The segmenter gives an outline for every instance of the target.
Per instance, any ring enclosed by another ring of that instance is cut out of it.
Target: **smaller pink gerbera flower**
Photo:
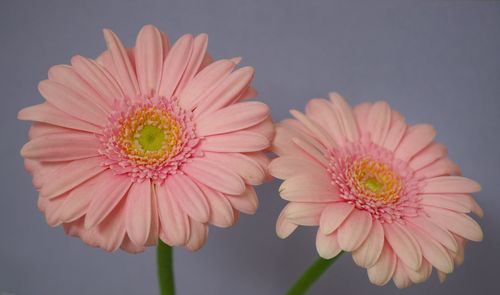
[[[79,237],[88,244],[112,251],[118,248],[131,252],[137,252],[157,243],[159,239],[170,245],[180,245],[194,251],[202,247],[207,237],[209,224],[224,227],[233,226],[240,212],[252,214],[256,210],[258,201],[253,186],[265,181],[268,161],[263,151],[270,145],[274,132],[269,109],[264,103],[243,101],[257,94],[251,86],[254,70],[250,66],[235,70],[240,58],[213,61],[206,51],[208,39],[206,34],[181,36],[171,47],[166,34],[149,25],[143,27],[139,33],[134,48],[126,49],[111,30],[103,30],[108,49],[95,60],[79,56],[72,57],[70,65],[56,65],[49,70],[48,80],[40,82],[39,89],[46,102],[19,111],[19,119],[33,121],[28,142],[21,151],[26,167],[33,175],[33,182],[39,193],[39,207],[51,226],[62,225],[68,234]]]
[[[269,168],[272,175],[285,180],[279,189],[281,197],[289,202],[280,214],[277,223],[277,235],[283,239],[291,234],[299,225],[318,226],[316,245],[319,255],[326,259],[333,258],[342,251],[352,252],[353,259],[358,265],[367,269],[370,282],[384,286],[391,278],[399,289],[426,280],[430,274],[433,267],[437,269],[441,279],[463,260],[464,240],[481,241],[483,237],[481,227],[466,213],[473,212],[482,217],[482,210],[469,194],[480,190],[479,184],[460,175],[459,167],[449,159],[444,146],[434,142],[435,132],[431,125],[423,124],[408,126],[400,114],[392,110],[386,102],[364,103],[352,109],[342,97],[335,93],[330,93],[330,101],[323,99],[313,99],[307,105],[305,114],[292,110],[293,119],[286,119],[276,125],[276,134],[273,144],[273,150],[279,157],[272,161]]]

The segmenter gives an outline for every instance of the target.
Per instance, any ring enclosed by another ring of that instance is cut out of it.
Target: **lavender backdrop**
[[[467,246],[465,265],[457,269],[442,286],[434,276],[427,282],[400,292],[391,284],[382,288],[370,285],[364,270],[355,266],[347,254],[311,289],[311,294],[481,294],[492,294],[497,287],[500,241],[499,231],[500,101],[500,1],[380,1],[259,1],[216,1],[84,0],[80,1],[48,0],[2,0],[0,4],[0,88],[1,92],[0,125],[0,290],[19,295],[150,294],[157,294],[154,248],[137,256],[119,252],[111,254],[86,246],[77,239],[66,237],[61,230],[49,228],[36,208],[36,195],[18,152],[27,137],[28,123],[16,121],[16,113],[21,108],[42,101],[35,88],[51,65],[68,62],[72,55],[79,54],[94,57],[105,48],[100,32],[103,27],[113,28],[128,45],[133,44],[137,32],[143,24],[153,23],[176,38],[181,34],[207,32],[210,38],[209,50],[216,57],[243,56],[244,64],[256,67],[255,87],[260,91],[259,99],[271,105],[275,120],[286,118],[288,108],[303,108],[309,98],[322,96],[331,90],[338,90],[354,104],[367,100],[385,99],[407,116],[409,123],[426,122],[434,124],[438,131],[438,140],[448,145],[452,158],[462,166],[464,174],[481,182],[484,190],[476,196],[487,216],[481,221],[486,235],[484,242]],[[286,240],[277,239],[274,232],[274,222],[284,203],[277,195],[278,182],[273,182],[259,187],[261,206],[256,216],[243,216],[234,228],[227,230],[212,228],[207,245],[195,254],[176,248],[175,255],[178,294],[281,294],[316,257],[313,228],[303,228]]]

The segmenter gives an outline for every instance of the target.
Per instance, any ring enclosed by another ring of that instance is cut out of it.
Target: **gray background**
[[[462,166],[464,174],[478,180],[484,188],[476,197],[485,210],[486,217],[480,221],[485,232],[485,241],[467,246],[465,264],[454,272],[443,286],[439,284],[435,275],[425,283],[399,292],[392,284],[382,287],[371,286],[364,270],[355,266],[347,254],[312,288],[312,294],[493,294],[498,288],[500,187],[499,127],[500,123],[500,2],[492,1],[256,1],[138,1],[86,0],[77,1],[31,0],[27,1],[1,0],[0,5],[0,114],[0,290],[20,295],[41,294],[157,294],[154,248],[138,256],[118,252],[111,254],[86,246],[78,239],[66,237],[60,228],[49,228],[36,208],[36,195],[29,176],[24,170],[18,151],[26,139],[29,123],[16,121],[16,113],[21,108],[42,101],[35,88],[52,64],[68,63],[71,56],[77,54],[94,57],[105,48],[100,31],[104,26],[114,29],[127,45],[132,45],[142,24],[153,23],[176,39],[181,34],[207,32],[210,38],[209,50],[216,57],[243,56],[244,64],[256,67],[255,87],[260,91],[259,99],[270,104],[275,120],[286,118],[288,108],[302,109],[309,98],[326,95],[329,90],[338,90],[354,104],[367,100],[385,99],[407,116],[409,123],[426,122],[434,124],[438,131],[438,139],[449,146],[451,157]],[[212,228],[206,246],[195,254],[176,248],[175,257],[178,294],[281,294],[315,258],[314,228],[302,228],[287,240],[279,240],[274,233],[275,220],[284,203],[277,195],[277,181],[258,187],[261,205],[256,216],[243,216],[235,227],[228,230]]]

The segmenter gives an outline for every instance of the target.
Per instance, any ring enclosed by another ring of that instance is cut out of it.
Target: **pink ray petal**
[[[136,70],[139,87],[142,94],[152,94],[157,93],[158,86],[160,82],[164,57],[163,56],[163,45],[161,33],[157,28],[151,25],[147,25],[142,28],[138,34],[135,48]]]
[[[71,64],[76,71],[105,101],[109,106],[113,106],[114,100],[125,97],[118,83],[110,73],[102,66],[93,60],[80,56],[74,56],[71,60]]]
[[[202,118],[196,122],[197,126],[197,133],[201,136],[213,135],[231,132],[247,128],[258,124],[268,117],[270,113],[269,107],[266,104],[256,101],[246,102],[234,104],[218,110]]]
[[[316,238],[316,246],[319,256],[325,259],[330,259],[338,255],[342,250],[338,242],[337,237],[337,233],[335,232],[327,235],[318,230]]]
[[[335,203],[327,206],[323,212],[320,219],[320,230],[322,233],[327,235],[331,233],[336,230],[349,215],[354,209],[354,205],[343,202],[338,202],[340,203]]]
[[[158,203],[158,211],[162,232],[167,238],[166,243],[172,243],[169,245],[181,245],[187,242],[189,238],[190,227],[189,220],[185,212],[183,211],[170,190],[166,185],[161,186],[156,186],[156,191]]]
[[[179,174],[171,175],[169,180],[163,185],[167,185],[169,190],[173,196],[189,216],[198,221],[204,223],[209,221],[210,211],[208,203],[203,193],[196,184],[189,176]]]
[[[208,66],[199,72],[182,90],[179,94],[179,104],[186,109],[193,110],[209,93],[227,77],[234,68],[235,64],[228,60],[219,60]]]
[[[412,233],[407,230],[397,222],[392,223],[383,225],[384,229],[385,237],[387,241],[396,254],[406,265],[412,269],[416,270],[420,268],[422,261],[422,253],[420,248]]]
[[[73,161],[58,169],[50,175],[51,181],[45,183],[40,191],[40,196],[46,198],[51,198],[56,197],[68,191],[105,170],[106,168],[101,166],[101,161],[96,158],[90,158],[86,159]]]
[[[388,104],[384,101],[379,101],[374,103],[368,114],[367,122],[368,132],[370,133],[373,143],[380,145],[384,143],[389,131],[391,120],[391,110]]]
[[[269,146],[269,140],[264,136],[258,133],[251,132],[247,131],[238,131],[231,133],[216,135],[206,137],[201,143],[200,148],[201,150],[217,152],[250,152],[263,150]]]
[[[392,250],[389,245],[385,243],[379,258],[377,262],[371,267],[367,270],[369,279],[373,284],[381,286],[386,284],[392,277],[394,273],[396,266],[397,262],[397,258]]]
[[[240,176],[231,170],[221,165],[215,161],[205,157],[203,158],[194,158],[189,163],[184,165],[182,169],[185,173],[200,182],[214,189],[226,194],[237,195],[242,194],[245,190],[245,184]]]
[[[158,90],[158,94],[168,98],[172,97],[185,70],[192,52],[193,46],[193,35],[186,34],[179,38],[171,48],[164,62],[162,75]]]
[[[433,140],[436,134],[435,129],[431,125],[425,124],[419,124],[413,126],[408,129],[405,135],[395,151],[395,157],[404,160],[408,160],[429,145]]]
[[[125,226],[129,237],[132,242],[137,245],[145,245],[150,232],[152,217],[152,195],[151,184],[149,180],[147,180],[141,183],[135,183],[131,186],[127,196],[125,211]]]
[[[226,195],[226,197],[233,207],[238,210],[246,214],[253,215],[256,211],[258,207],[259,202],[255,191],[253,187],[247,185],[244,193],[238,196],[232,195]]]
[[[370,268],[376,263],[380,256],[383,248],[385,239],[384,232],[383,228],[379,221],[373,221],[373,224],[369,234],[363,244],[354,251],[352,257],[356,264],[362,267],[366,268]]]
[[[460,176],[441,176],[433,178],[427,179],[425,185],[422,190],[422,193],[471,193],[480,191],[481,189],[480,185],[476,182],[470,179]]]
[[[92,102],[87,99],[76,92],[59,83],[48,80],[45,80],[39,83],[39,90],[42,95],[48,102],[69,115],[98,126],[103,126],[107,123],[106,117],[106,113],[100,109]]]
[[[106,178],[99,187],[96,186],[94,191],[92,192],[93,196],[85,218],[85,226],[87,229],[99,224],[104,219],[105,219],[126,194],[132,184],[130,178],[123,176],[113,175],[112,172],[105,172],[105,175],[101,176]]]
[[[202,33],[194,38],[193,43],[193,47],[191,55],[189,59],[188,63],[177,88],[174,94],[175,95],[179,94],[184,88],[193,78],[199,71],[202,62],[205,56],[207,48],[208,42],[208,38],[207,34]]]
[[[22,109],[18,114],[18,119],[23,120],[27,120],[46,123],[77,130],[85,131],[95,133],[101,133],[102,129],[95,125],[71,116],[61,111],[47,103],[43,103],[41,104],[35,105]]]
[[[126,50],[121,42],[114,32],[108,29],[104,29],[103,32],[107,47],[111,56],[114,66],[117,72],[117,79],[125,95],[129,96],[130,98],[134,98],[140,92],[139,87],[137,79],[135,70],[132,62]]]
[[[338,240],[341,247],[344,251],[353,251],[357,249],[365,240],[370,232],[371,227],[373,223],[371,215],[367,211],[354,210],[342,224],[338,230]]]
[[[41,161],[56,162],[76,160],[94,157],[99,155],[98,149],[100,148],[100,143],[96,136],[86,133],[67,132],[66,133],[51,134],[35,138],[25,144],[21,150],[21,155],[26,158],[33,159]]]

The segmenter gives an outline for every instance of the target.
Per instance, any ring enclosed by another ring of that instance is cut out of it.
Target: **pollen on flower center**
[[[159,150],[162,146],[165,138],[165,134],[164,130],[152,125],[145,125],[137,133],[138,141],[141,146],[144,150],[151,151],[155,151]]]
[[[117,142],[120,147],[129,157],[139,163],[150,164],[170,155],[175,148],[181,143],[181,129],[178,122],[167,110],[154,106],[146,106],[136,109],[127,117],[123,121],[117,138]]]
[[[354,160],[346,172],[352,189],[361,197],[370,200],[385,203],[383,204],[398,202],[402,188],[402,183],[400,177],[387,165],[378,161],[368,158],[361,158],[363,159]]]
[[[191,118],[192,114],[179,106],[175,100],[168,100],[160,97],[152,98],[137,98],[137,102],[125,101],[118,105],[116,110],[109,118],[109,122],[104,131],[101,140],[104,146],[100,153],[106,158],[104,165],[108,166],[118,174],[127,174],[137,181],[148,178],[161,183],[171,174],[176,173],[180,166],[197,153],[195,148],[200,139],[196,135]]]

